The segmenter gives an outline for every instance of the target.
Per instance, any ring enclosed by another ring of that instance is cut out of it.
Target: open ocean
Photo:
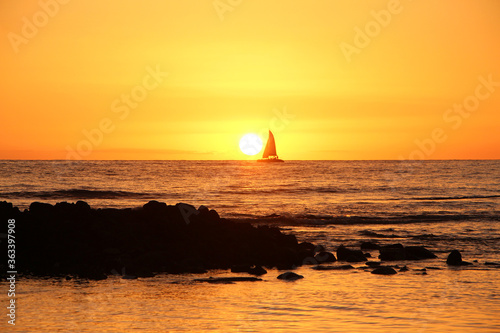
[[[159,332],[184,330],[253,332],[267,330],[283,331],[366,332],[500,332],[500,183],[500,160],[486,161],[287,161],[283,163],[259,163],[248,161],[0,161],[0,201],[7,201],[24,210],[34,201],[51,203],[84,200],[94,208],[105,207],[121,208],[142,206],[150,200],[163,201],[171,205],[181,202],[214,208],[223,218],[278,225],[286,232],[294,232],[300,240],[322,244],[332,252],[341,244],[358,248],[361,241],[375,241],[381,244],[423,245],[438,255],[437,259],[406,263],[411,271],[391,276],[377,276],[365,272],[361,263],[352,271],[315,271],[306,266],[296,270],[306,278],[292,283],[277,280],[278,271],[271,269],[262,282],[247,282],[225,285],[193,283],[194,275],[165,275],[135,280],[124,280],[112,275],[108,280],[88,282],[27,279],[20,280],[17,332],[128,332],[136,330]],[[465,261],[475,261],[473,266],[450,268],[445,265],[446,255],[454,249],[460,250]],[[201,276],[230,276],[229,271],[213,271]],[[2,320],[0,331],[6,326],[6,320]],[[3,309],[7,298],[0,300]],[[0,288],[7,288],[3,281]]]

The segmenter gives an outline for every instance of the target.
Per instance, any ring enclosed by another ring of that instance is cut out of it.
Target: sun
[[[244,154],[249,155],[254,155],[258,154],[261,150],[263,145],[262,141],[258,135],[253,133],[248,133],[243,136],[240,141],[239,144],[240,149]]]

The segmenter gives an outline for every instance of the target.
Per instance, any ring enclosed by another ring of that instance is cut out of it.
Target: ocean
[[[0,201],[7,201],[24,210],[34,201],[51,203],[85,201],[95,208],[121,208],[142,206],[152,199],[172,204],[180,202],[215,209],[223,218],[260,224],[278,225],[284,232],[296,234],[298,239],[324,245],[332,253],[341,244],[355,248],[364,240],[384,244],[422,245],[434,252],[439,258],[415,262],[396,263],[408,266],[409,271],[392,276],[378,276],[367,273],[365,264],[357,264],[352,271],[316,271],[304,265],[296,270],[306,278],[295,282],[285,282],[275,279],[280,272],[271,269],[262,282],[243,282],[225,285],[204,284],[192,281],[199,275],[162,275],[134,280],[123,280],[118,273],[103,281],[73,281],[25,278],[19,282],[19,305],[16,332],[128,332],[136,330],[151,332],[178,331],[230,331],[253,332],[264,331],[383,332],[500,331],[500,160],[472,161],[287,161],[283,163],[257,163],[253,161],[0,161]],[[449,268],[445,263],[448,253],[456,248],[472,266]],[[201,276],[231,276],[229,271],[212,271]],[[7,283],[2,281],[0,288],[5,291]],[[7,297],[2,297],[1,306],[6,305]],[[3,319],[0,328],[9,328]],[[127,268],[117,267],[117,273]]]

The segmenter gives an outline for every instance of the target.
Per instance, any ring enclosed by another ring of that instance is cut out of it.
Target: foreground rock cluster
[[[10,203],[0,201],[0,220],[15,220],[16,268],[19,274],[37,276],[60,276],[69,279],[75,277],[99,280],[111,275],[120,275],[124,278],[132,278],[153,276],[157,273],[204,273],[211,269],[230,269],[232,273],[244,273],[260,277],[268,272],[265,268],[276,268],[280,270],[290,270],[302,265],[311,265],[314,270],[349,270],[355,268],[350,263],[364,263],[372,274],[391,275],[409,270],[406,266],[391,265],[387,262],[432,259],[437,256],[422,246],[405,246],[398,244],[381,246],[375,243],[363,242],[357,250],[341,245],[337,247],[336,254],[326,251],[324,247],[307,242],[298,243],[295,236],[282,233],[279,228],[262,225],[257,227],[247,223],[230,221],[219,217],[218,213],[203,206],[197,208],[186,204],[168,205],[153,200],[141,207],[132,209],[93,209],[85,202],[79,201],[75,203],[60,203],[53,205],[38,202],[32,203],[28,209],[22,212]],[[231,283],[239,281],[262,281],[256,277],[226,277],[214,279],[199,279],[195,281],[213,283]],[[462,260],[460,252],[453,249],[446,261],[449,266],[465,266],[471,264]],[[293,281],[304,277],[292,272],[286,272],[277,277],[282,280]],[[371,250],[379,250],[379,261],[371,261]],[[0,263],[1,272],[9,271],[4,263]]]
[[[151,276],[157,273],[202,273],[209,269],[228,269],[237,265],[253,268],[257,273],[264,273],[262,266],[289,269],[301,265],[305,259],[314,255],[310,249],[299,244],[295,236],[283,234],[278,228],[265,226],[255,227],[248,223],[238,223],[220,218],[217,212],[202,206],[198,209],[185,203],[172,206],[152,201],[137,209],[93,209],[84,201],[73,203],[59,203],[54,205],[34,202],[23,213],[7,202],[0,202],[0,219],[16,219],[16,259],[18,272],[25,275],[46,276],[75,276],[93,279],[104,279],[108,275],[126,270],[126,275]]]

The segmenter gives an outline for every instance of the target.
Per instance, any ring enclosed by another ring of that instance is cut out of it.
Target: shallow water
[[[19,305],[16,332],[128,332],[140,330],[149,332],[186,331],[256,332],[261,331],[366,332],[402,331],[409,332],[481,332],[495,332],[500,328],[500,290],[498,282],[498,271],[486,270],[453,269],[431,270],[427,276],[412,270],[392,276],[377,276],[359,269],[350,271],[317,271],[302,266],[296,272],[305,276],[302,280],[287,282],[275,279],[279,272],[272,270],[258,282],[240,282],[233,284],[212,284],[193,282],[194,275],[160,276],[135,280],[124,280],[114,276],[104,281],[90,282],[24,279],[19,284]],[[226,276],[232,273],[216,271],[205,276]]]

